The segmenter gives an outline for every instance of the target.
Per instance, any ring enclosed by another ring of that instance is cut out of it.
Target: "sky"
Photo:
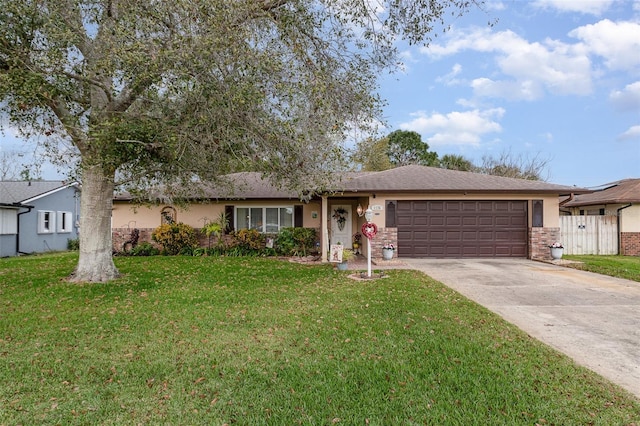
[[[583,187],[595,187],[626,178],[640,178],[640,0],[487,0],[484,10],[476,10],[451,22],[450,32],[440,35],[427,47],[400,47],[404,65],[402,72],[383,76],[380,82],[380,93],[387,103],[384,109],[387,133],[399,129],[417,131],[438,155],[459,154],[479,165],[484,156],[498,157],[506,151],[515,158],[536,159],[548,162],[544,178],[553,183]],[[0,135],[0,150],[30,153],[37,148],[32,144],[24,144],[5,123],[4,136]],[[65,174],[44,163],[41,170],[44,179],[63,179]]]
[[[506,152],[517,158],[548,160],[545,177],[549,182],[582,187],[594,187],[627,178],[640,178],[640,1],[606,0],[487,1],[484,11],[477,10],[453,21],[449,32],[439,36],[427,47],[413,47],[403,50],[404,72],[383,79],[380,93],[388,101],[384,112],[388,131],[399,129],[417,131],[431,149],[441,155],[459,154],[479,164],[484,156],[497,157]],[[487,24],[497,19],[494,26]]]

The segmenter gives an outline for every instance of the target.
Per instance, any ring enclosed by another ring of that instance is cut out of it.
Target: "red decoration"
[[[361,230],[362,234],[368,239],[370,240],[374,238],[376,236],[377,232],[377,227],[375,223],[369,222],[363,224]]]

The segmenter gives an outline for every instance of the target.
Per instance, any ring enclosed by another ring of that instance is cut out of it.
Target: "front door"
[[[347,248],[352,248],[352,207],[349,205],[334,205],[330,207],[331,229],[330,244],[341,244]]]

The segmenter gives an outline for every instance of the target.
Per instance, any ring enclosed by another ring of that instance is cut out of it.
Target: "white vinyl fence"
[[[614,255],[618,254],[618,218],[615,216],[560,216],[560,237],[564,247],[564,254],[586,255],[588,254],[601,255]]]

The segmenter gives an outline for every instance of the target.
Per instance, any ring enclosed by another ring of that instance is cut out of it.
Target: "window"
[[[73,217],[71,212],[62,211],[58,211],[58,228],[57,232],[62,233],[70,233],[72,230],[72,223]]]
[[[237,229],[255,229],[260,232],[271,233],[275,233],[279,232],[281,228],[294,226],[294,209],[292,205],[291,207],[240,207],[236,208],[236,219]]]
[[[47,233],[53,233],[55,230],[55,212],[51,211],[38,211],[38,233],[42,234]]]
[[[532,217],[532,227],[543,227],[543,200],[533,200]]]
[[[390,228],[397,227],[396,220],[396,213],[397,201],[388,201],[387,204],[386,208],[385,221],[385,227]]]

